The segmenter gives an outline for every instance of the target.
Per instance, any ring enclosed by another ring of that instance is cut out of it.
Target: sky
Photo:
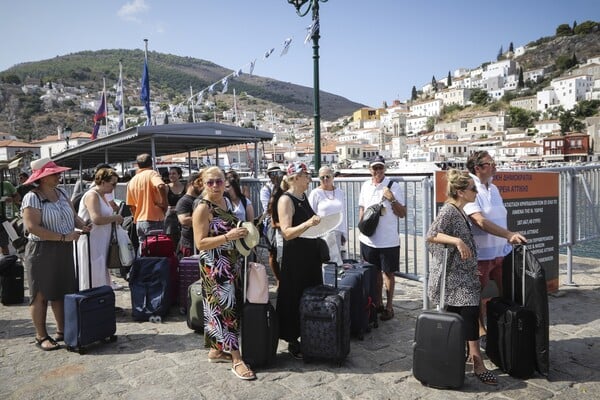
[[[434,77],[441,79],[458,68],[475,68],[485,62],[494,61],[501,47],[506,51],[512,41],[515,48],[554,33],[558,24],[600,20],[600,3],[596,0],[555,1],[519,0],[492,1],[450,0],[329,0],[319,3],[320,20],[319,63],[320,89],[372,107],[380,107],[382,103],[409,99],[413,85],[419,89]],[[311,12],[301,18],[286,0],[105,0],[101,2],[74,0],[21,0],[3,2],[0,29],[0,72],[22,62],[38,61],[85,50],[116,49],[144,49],[144,39],[148,39],[148,50],[207,60],[227,68],[248,73],[250,61],[256,60],[254,74],[313,88],[313,55],[312,40],[305,44],[306,29],[311,23]],[[292,38],[287,54],[280,55],[284,41]],[[263,55],[273,47],[274,51],[266,60]],[[149,67],[152,77],[152,61],[150,56]],[[140,80],[143,63],[140,59]]]

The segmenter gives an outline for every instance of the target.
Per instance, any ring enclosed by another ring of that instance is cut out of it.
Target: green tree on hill
[[[484,90],[479,88],[476,88],[471,92],[470,101],[478,105],[487,105],[490,100],[490,97],[487,91]]]
[[[451,87],[452,83],[452,80],[450,71],[449,70],[447,77],[447,86],[448,88]]]
[[[577,35],[580,35],[589,34],[599,29],[599,24],[598,22],[590,21],[586,21],[582,23],[573,28],[573,33]]]
[[[560,24],[556,29],[556,36],[569,36],[573,35],[573,31],[571,28],[568,24]]]
[[[413,101],[417,100],[418,96],[417,90],[415,86],[412,87],[411,96],[411,100]]]

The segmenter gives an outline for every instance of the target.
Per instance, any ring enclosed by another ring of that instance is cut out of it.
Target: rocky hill
[[[37,62],[19,64],[0,73],[0,131],[15,134],[23,139],[40,137],[55,132],[55,127],[68,119],[75,130],[91,131],[92,110],[82,110],[78,101],[44,102],[38,98],[54,84],[82,89],[78,100],[90,101],[98,98],[105,77],[108,91],[113,88],[118,78],[118,62],[122,61],[126,102],[126,108],[140,105],[139,91],[144,53],[140,50],[101,50],[97,51],[84,51]],[[245,73],[240,76],[230,79],[227,93],[221,94],[222,84],[218,83],[213,94],[206,96],[206,100],[216,104],[218,112],[228,109],[233,103],[233,89],[238,95],[238,105],[241,109],[263,113],[268,108],[287,118],[303,116],[310,117],[313,112],[313,88],[307,87]],[[222,79],[233,72],[209,61],[154,52],[147,54],[150,61],[151,93],[152,100],[161,103],[164,109],[169,104],[185,103],[192,85],[195,93]],[[320,92],[321,115],[323,120],[333,120],[351,113],[364,105],[327,92]],[[27,94],[22,91],[23,84],[44,86],[44,90],[33,90]],[[215,113],[211,109],[210,118]]]

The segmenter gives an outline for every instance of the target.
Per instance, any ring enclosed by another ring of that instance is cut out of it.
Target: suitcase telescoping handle
[[[440,299],[438,307],[438,311],[444,311],[445,305],[446,278],[447,272],[448,250],[448,246],[444,244],[444,251],[442,269],[442,273],[440,277]]]
[[[90,233],[81,231],[81,234],[86,236],[87,240],[88,265],[89,283],[89,289],[93,288],[92,287],[92,268],[91,263],[90,240]],[[78,241],[74,241],[73,244],[75,251],[75,274],[77,282],[79,283],[79,269],[78,246]],[[81,288],[78,289],[82,290]]]
[[[512,274],[511,278],[512,288],[511,294],[513,303],[515,300],[515,278],[516,274],[515,261],[515,250],[518,246],[522,246],[523,259],[522,260],[522,280],[521,284],[522,300],[522,305],[525,306],[525,291],[526,261],[526,256],[527,248],[525,244],[518,244],[513,246],[513,250],[511,254],[512,256]]]

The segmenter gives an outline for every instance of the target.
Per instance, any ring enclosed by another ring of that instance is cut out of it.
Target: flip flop
[[[243,361],[241,361],[232,365],[231,371],[240,379],[245,380],[252,380],[256,379],[256,375],[255,374],[249,367],[245,365]],[[246,371],[241,374],[236,371],[236,368],[241,365],[243,365],[246,367]]]
[[[380,320],[385,321],[392,319],[394,317],[394,313],[393,309],[389,310],[390,309],[385,309],[381,314],[380,316]]]
[[[35,343],[36,347],[37,347],[44,351],[51,351],[60,349],[60,345],[51,337],[47,336],[41,339],[35,338]],[[50,347],[44,347],[42,344],[47,341],[49,342],[54,346]]]
[[[60,342],[64,341],[64,333],[62,332],[56,331],[54,339],[56,342]]]
[[[227,363],[232,361],[232,355],[224,352],[222,352],[217,356],[208,356],[208,361],[211,363]]]

